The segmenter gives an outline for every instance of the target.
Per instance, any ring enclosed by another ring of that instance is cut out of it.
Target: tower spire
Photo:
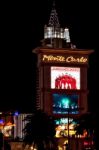
[[[51,12],[49,21],[48,26],[53,27],[60,27],[58,16],[58,15],[55,8],[55,1],[53,1],[52,9]]]
[[[51,47],[60,47],[58,48],[65,47],[70,47],[70,42],[69,29],[67,28],[61,28],[59,22],[58,15],[55,8],[55,0],[53,2],[52,9],[50,15],[50,17],[48,25],[49,26],[45,25],[44,28],[44,39],[42,44],[43,46],[45,45]]]

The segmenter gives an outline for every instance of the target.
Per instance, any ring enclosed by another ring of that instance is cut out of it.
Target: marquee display
[[[75,57],[71,55],[69,56],[65,56],[57,55],[53,56],[55,55],[43,55],[42,57],[42,61],[45,62],[60,62],[73,63],[87,63],[88,59],[87,57],[81,56],[77,56],[79,57],[75,56]]]

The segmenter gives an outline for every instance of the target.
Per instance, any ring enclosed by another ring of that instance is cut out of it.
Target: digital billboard
[[[67,137],[68,136],[68,132],[69,132],[69,136],[71,136],[75,134],[74,128],[77,123],[72,119],[74,118],[69,118],[69,120],[68,122],[68,118],[57,118],[59,119],[55,119],[56,129],[56,135],[54,136],[59,137]]]
[[[79,104],[78,106],[79,99],[79,95],[75,94],[67,95],[69,94],[60,94],[54,93],[56,94],[52,94],[53,104],[53,113],[56,114],[69,114],[67,113],[72,114],[78,114],[78,110]]]
[[[80,68],[76,67],[58,67],[52,66],[51,69],[51,89],[78,89],[79,91],[80,87]]]
[[[68,124],[68,118],[57,118],[59,119],[55,119],[55,124],[58,125],[64,124]],[[72,123],[73,122],[73,118],[69,118],[69,123]]]

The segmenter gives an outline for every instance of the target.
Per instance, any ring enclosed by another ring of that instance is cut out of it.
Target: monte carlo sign
[[[80,55],[82,56],[76,55],[65,55],[67,56],[63,55],[48,55],[44,54],[43,56],[42,54],[42,62],[48,63],[46,62],[51,63],[73,63],[86,64],[88,63],[88,58],[89,57],[85,56]]]

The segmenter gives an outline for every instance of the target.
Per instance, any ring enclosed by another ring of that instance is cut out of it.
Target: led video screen
[[[80,87],[80,68],[74,67],[57,67],[53,66],[52,68],[51,66],[51,89],[78,89],[79,91]]]
[[[69,121],[68,118],[57,118],[59,119],[55,119],[56,128],[54,129],[56,129],[56,133],[55,136],[58,137],[68,137],[68,132],[69,134],[69,135],[71,138],[74,134],[75,136],[76,130],[75,132],[74,128],[77,123],[72,119],[74,118],[69,118]]]
[[[55,119],[55,124],[58,125],[64,124],[68,124],[68,118],[57,118],[59,119]],[[72,123],[73,122],[73,118],[69,118],[69,123]]]
[[[56,93],[52,95],[53,99],[53,113],[56,114],[69,114],[67,113],[72,114],[78,114],[78,106],[79,108],[78,103],[79,99],[79,95],[74,94],[70,95],[62,94],[56,94]]]

